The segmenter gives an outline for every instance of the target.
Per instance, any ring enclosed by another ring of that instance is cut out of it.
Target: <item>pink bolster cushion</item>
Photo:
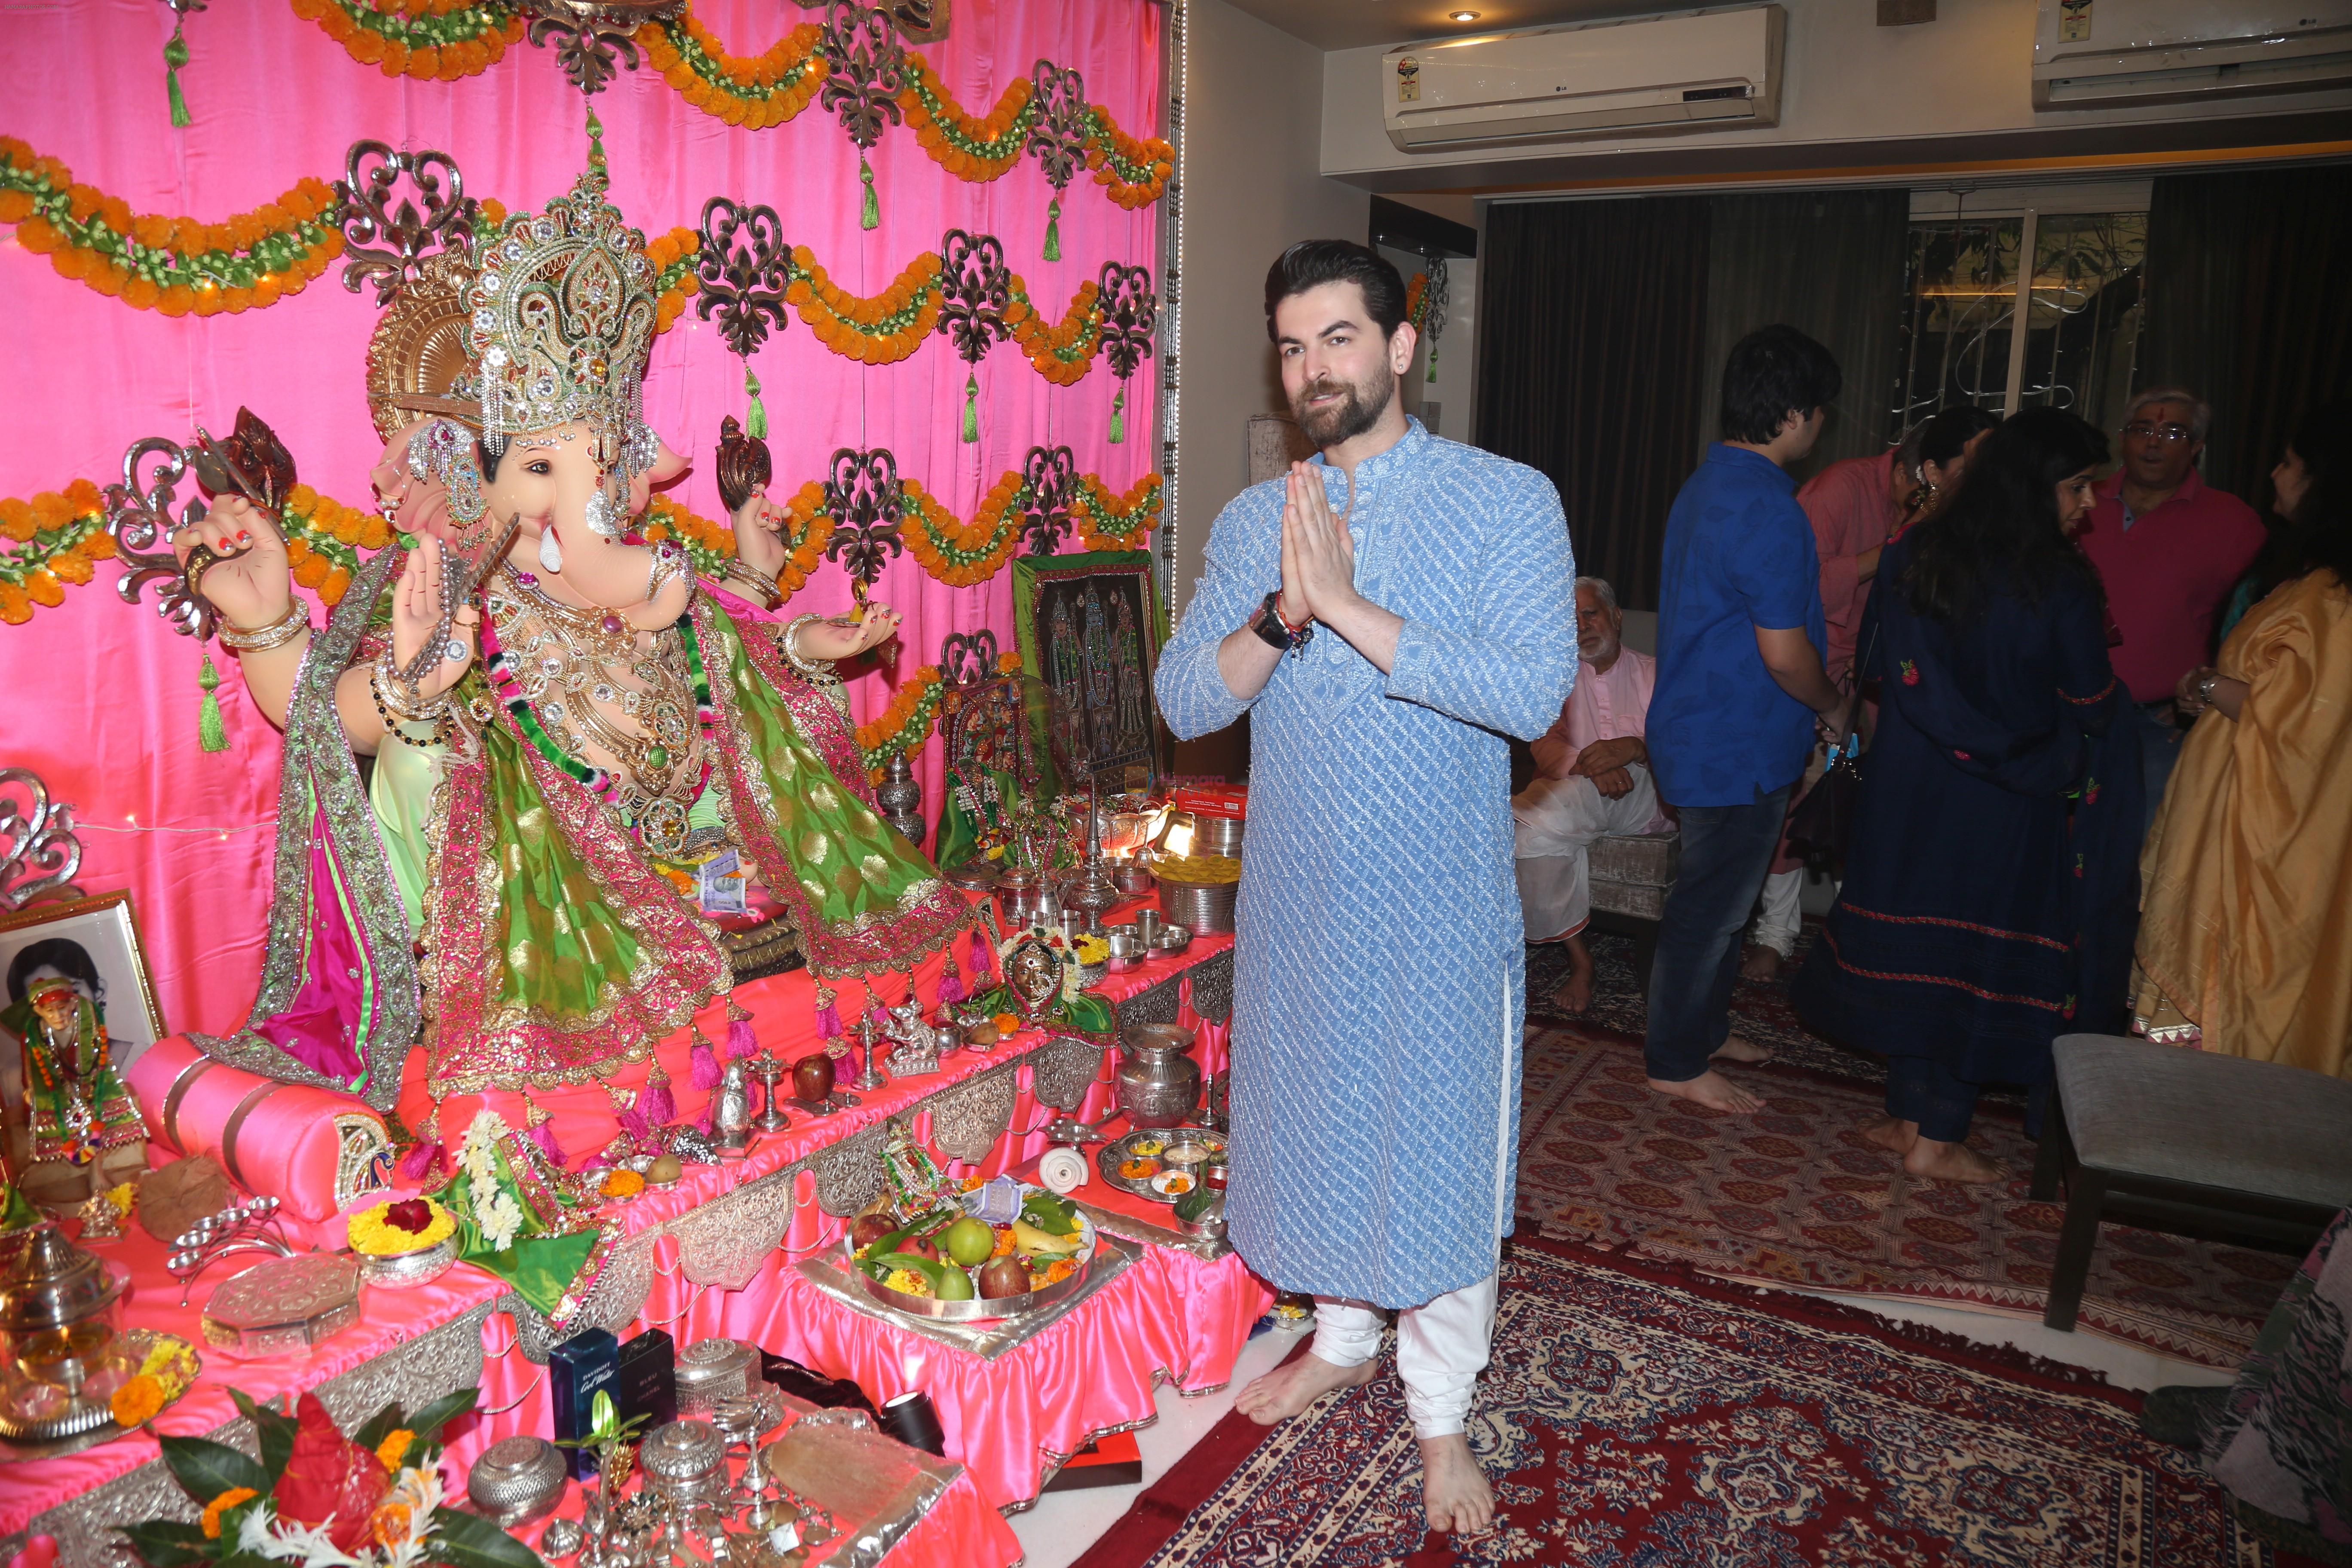
[[[126,1073],[142,1106],[152,1142],[182,1155],[209,1154],[249,1194],[277,1195],[289,1217],[310,1223],[331,1219],[361,1197],[387,1187],[391,1172],[390,1141],[383,1117],[355,1097],[319,1088],[278,1083],[205,1056],[183,1036],[173,1036],[148,1047]]]

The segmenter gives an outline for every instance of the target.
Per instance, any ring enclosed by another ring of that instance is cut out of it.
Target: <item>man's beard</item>
[[[1376,384],[1351,384],[1323,376],[1301,390],[1292,404],[1293,414],[1304,433],[1318,448],[1328,449],[1371,430],[1387,410],[1396,393],[1396,377],[1389,374],[1381,376]],[[1309,400],[1335,391],[1343,394],[1339,402],[1320,410],[1310,409]]]
[[[1595,639],[1595,645],[1588,650],[1583,648],[1580,638],[1580,653],[1582,661],[1596,668],[1612,665],[1622,651],[1622,639],[1614,637]]]

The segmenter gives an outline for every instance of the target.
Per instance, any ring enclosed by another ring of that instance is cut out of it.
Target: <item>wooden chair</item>
[[[2301,1256],[2339,1210],[2352,1205],[2352,1082],[2279,1064],[2154,1044],[2139,1038],[2085,1034],[2062,1037],[2053,1043],[2054,1079],[2048,1126],[2040,1144],[2031,1192],[2036,1201],[2053,1201],[2064,1182],[2065,1214],[2044,1322],[2064,1332],[2074,1328],[2102,1219]]]

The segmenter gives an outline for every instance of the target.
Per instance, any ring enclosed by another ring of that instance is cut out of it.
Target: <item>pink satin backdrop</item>
[[[582,105],[549,52],[519,43],[484,74],[450,84],[385,79],[276,0],[215,6],[188,18],[183,83],[195,122],[176,132],[166,120],[161,53],[173,17],[152,0],[84,0],[0,20],[0,132],[20,137],[136,211],[217,221],[271,201],[304,175],[338,178],[350,143],[369,137],[456,156],[471,194],[532,207],[568,188],[586,153]],[[279,741],[245,696],[232,658],[216,657],[231,750],[209,755],[196,747],[198,647],[114,598],[115,566],[100,565],[96,579],[20,626],[0,626],[0,690],[7,691],[4,764],[32,766],[88,825],[83,887],[131,889],[169,1029],[222,1032],[242,1022],[258,974],[271,852]],[[299,295],[242,315],[174,319],[131,308],[65,278],[0,227],[0,300],[6,301],[13,374],[0,380],[0,496],[119,479],[122,451],[140,437],[224,430],[247,404],[287,440],[306,482],[351,505],[369,505],[368,469],[380,454],[363,400],[363,351],[379,312],[330,272]],[[1082,169],[1063,201],[1060,263],[1040,258],[1050,190],[1033,159],[992,184],[964,184],[931,161],[905,126],[889,129],[872,156],[882,223],[861,231],[856,153],[835,118],[814,103],[786,126],[745,132],[694,110],[656,75],[624,72],[597,99],[617,205],[649,236],[695,225],[709,195],[767,203],[842,288],[877,294],[950,227],[994,234],[1049,321],[1108,260],[1157,267],[1158,205],[1125,212]],[[1107,440],[1115,379],[1101,361],[1073,388],[1054,387],[1007,342],[980,364],[981,441],[959,441],[966,365],[940,336],[900,364],[869,368],[830,353],[796,317],[757,354],[781,495],[820,477],[836,447],[888,447],[906,474],[963,518],[1032,445],[1070,445],[1078,467],[1123,492],[1154,465],[1156,360],[1127,382],[1126,443]],[[984,115],[1040,56],[1076,68],[1129,135],[1156,135],[1160,10],[1145,0],[959,0],[949,41],[919,49],[967,108]],[[720,515],[709,457],[720,416],[743,411],[742,366],[691,307],[656,347],[646,391],[649,420],[698,467],[670,495],[708,518]],[[986,626],[1013,646],[1009,574],[971,589],[944,586],[902,555],[885,570],[877,596],[907,612],[901,671],[935,661],[944,634]],[[765,0],[699,0],[695,10],[737,56],[754,56],[814,13]],[[850,600],[842,568],[826,563],[790,607],[834,613]],[[891,691],[878,675],[851,686],[859,718],[880,711]],[[933,816],[940,798],[935,744],[918,767]]]

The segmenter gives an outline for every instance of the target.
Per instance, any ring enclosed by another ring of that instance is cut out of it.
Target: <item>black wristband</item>
[[[1286,651],[1292,647],[1296,639],[1280,616],[1278,608],[1279,590],[1268,594],[1248,623],[1250,628],[1266,644],[1278,651]]]

